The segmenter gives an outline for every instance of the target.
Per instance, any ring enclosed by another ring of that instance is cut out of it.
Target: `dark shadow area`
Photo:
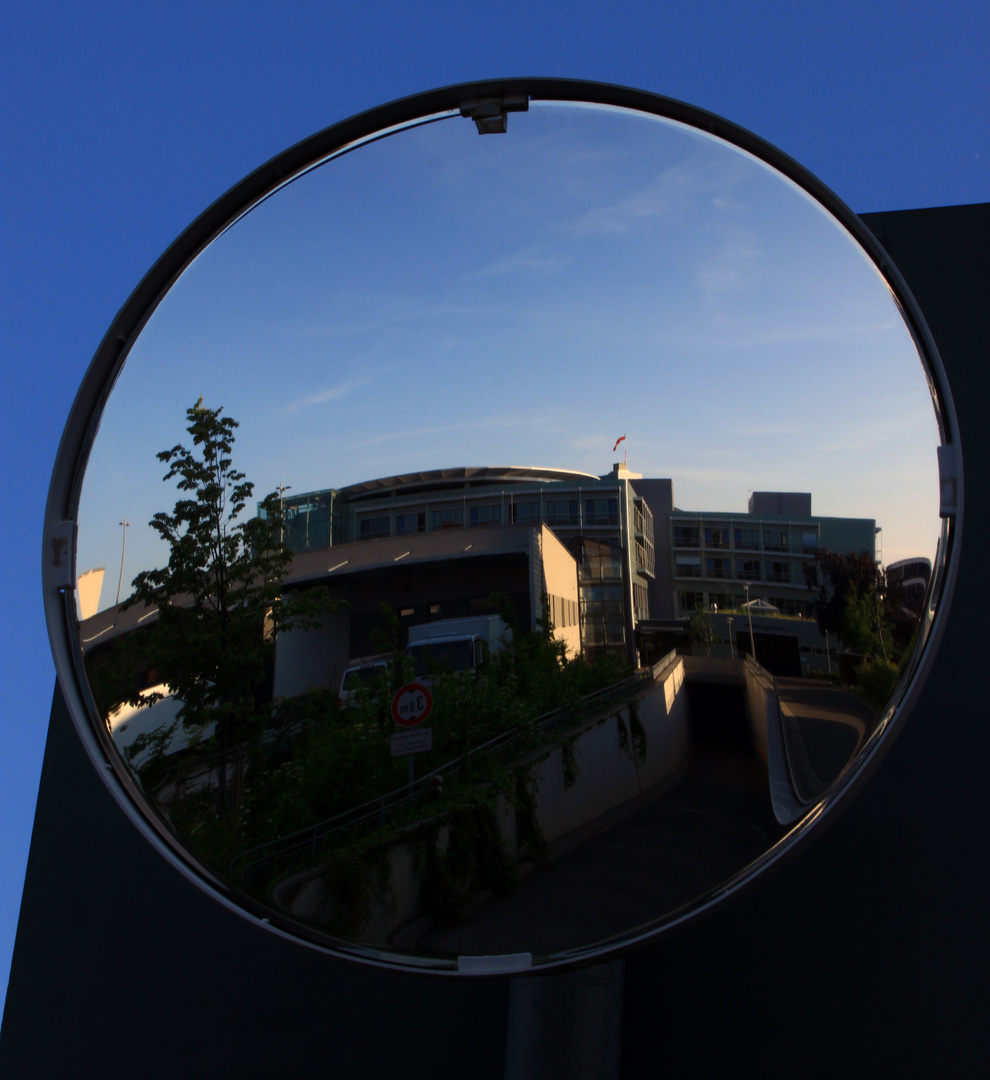
[[[601,940],[615,933],[617,927],[630,928],[653,921],[661,913],[671,912],[710,890],[757,858],[783,831],[774,818],[765,773],[752,749],[703,744],[697,747],[681,785],[654,800],[582,846],[536,867],[512,895],[489,899],[472,910],[469,923],[426,932],[416,942],[419,949],[457,955],[490,951],[551,953]]]
[[[752,739],[743,690],[741,686],[688,679],[687,687],[692,736],[696,742],[740,749],[752,748]]]

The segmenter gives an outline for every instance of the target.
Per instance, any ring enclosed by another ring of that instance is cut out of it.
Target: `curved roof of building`
[[[545,482],[572,482],[601,479],[593,474],[566,469],[511,466],[459,467],[415,472],[375,479],[343,487],[339,491],[349,500],[377,497],[392,491],[401,491],[407,494],[423,491],[515,484],[531,484]]]

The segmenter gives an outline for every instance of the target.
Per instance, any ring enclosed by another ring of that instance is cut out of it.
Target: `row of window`
[[[578,567],[579,579],[582,583],[590,581],[615,580],[622,580],[622,549],[617,544],[601,543],[593,541],[584,541],[581,546],[581,560]]]
[[[620,645],[625,643],[625,628],[622,622],[588,623],[582,622],[581,635],[583,645],[603,645],[607,644]],[[588,656],[594,656],[590,652]]]
[[[675,576],[730,580],[732,576],[730,559],[718,557],[707,557],[703,564],[701,556],[675,556]],[[763,581],[787,584],[791,584],[791,568],[788,562],[770,560],[761,565],[760,560],[737,560],[735,579],[747,581]],[[806,569],[806,584],[814,584],[817,579],[813,566]]]
[[[785,552],[789,551],[790,535],[789,530],[771,529],[761,529],[750,527],[704,527],[693,525],[675,525],[673,531],[673,547],[678,548],[697,548],[702,546],[702,533],[704,537],[704,547],[745,550],[776,552]],[[819,545],[817,530],[806,530],[801,532],[801,552],[807,554],[814,553]]]
[[[578,625],[578,605],[577,601],[551,594],[548,597],[549,614],[555,628],[561,629]]]
[[[584,524],[618,526],[619,522],[618,499],[584,499]],[[582,524],[578,500],[547,500],[545,510],[545,522],[551,526],[578,526]],[[539,524],[541,520],[541,505],[539,500],[515,500],[508,508],[508,521],[513,524]],[[431,511],[428,516],[431,532],[464,527],[464,507],[450,507]],[[494,527],[502,524],[502,506],[498,504],[471,506],[468,510],[470,527]],[[390,515],[362,518],[358,524],[359,540],[390,536]],[[427,531],[427,512],[418,512],[395,515],[395,536]]]
[[[742,595],[709,592],[705,594],[697,591],[678,591],[678,600],[680,613],[683,617],[698,609],[725,611],[741,608],[746,598]],[[814,600],[799,600],[789,597],[779,597],[770,595],[764,598],[783,615],[807,618],[814,618],[816,614]]]

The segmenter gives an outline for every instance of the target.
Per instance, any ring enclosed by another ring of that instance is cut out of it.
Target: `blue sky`
[[[700,132],[629,112],[533,103],[528,113],[513,116],[508,136],[479,139],[472,123],[456,115],[394,134],[311,171],[254,209],[203,252],[152,315],[114,388],[89,463],[80,510],[78,569],[107,568],[101,607],[114,603],[122,517],[131,521],[124,578],[167,562],[168,554],[148,520],[174,501],[174,487],[163,490],[156,452],[185,439],[185,410],[201,396],[240,421],[235,461],[263,494],[286,482],[297,493],[423,468],[489,464],[543,465],[605,474],[619,433],[634,471],[673,477],[680,508],[745,511],[748,490],[810,490],[817,513],[877,519],[883,526],[887,560],[921,554],[933,558],[938,530],[935,416],[914,346],[885,284],[848,236],[799,189],[754,159]]]
[[[632,85],[692,102],[757,132],[811,169],[857,212],[987,201],[989,194],[986,49],[990,19],[985,5],[722,3],[660,4],[534,3],[473,10],[461,4],[173,4],[152,10],[131,4],[6,6],[0,22],[0,195],[0,334],[4,399],[2,556],[10,593],[0,656],[5,706],[0,747],[0,979],[9,965],[54,678],[41,609],[39,563],[41,518],[50,469],[75,388],[115,312],[163,249],[207,205],[255,166],[309,133],[367,107],[430,87],[479,78],[526,74],[580,77]],[[331,405],[345,381],[324,386],[325,401],[297,407],[298,417]],[[369,463],[385,451],[371,444],[363,450]]]

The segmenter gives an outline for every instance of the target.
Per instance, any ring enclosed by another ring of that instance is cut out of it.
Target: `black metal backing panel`
[[[876,775],[826,833],[767,880],[690,929],[627,960],[622,1076],[719,1076],[751,1070],[764,1077],[973,1075],[983,1073],[990,1056],[984,1006],[988,951],[985,886],[990,812],[986,795],[990,726],[985,723],[986,575],[983,563],[989,516],[986,499],[972,498],[953,610],[939,654],[913,715]],[[56,691],[0,1043],[0,1076],[283,1076],[301,1070],[347,1076],[500,1077],[503,1069],[508,982],[450,982],[349,965],[259,930],[215,902],[175,871],[140,837],[96,776]],[[904,275],[927,317],[953,388],[967,471],[980,478],[990,465],[988,403],[990,205],[870,215],[865,218]]]

